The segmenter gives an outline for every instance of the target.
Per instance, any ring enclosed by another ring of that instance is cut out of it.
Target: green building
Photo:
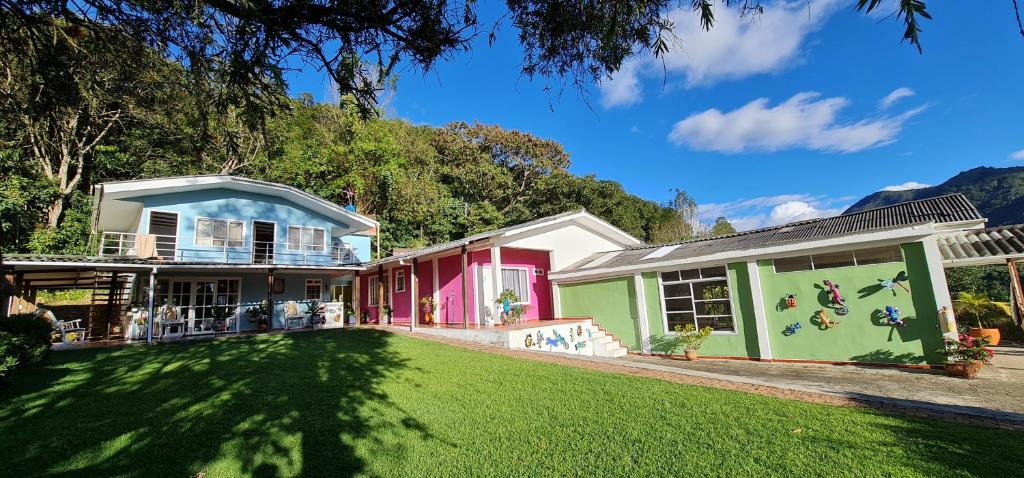
[[[595,254],[551,274],[558,317],[589,317],[635,353],[670,354],[677,325],[711,326],[715,331],[700,351],[702,355],[771,361],[847,362],[915,364],[940,364],[937,352],[945,335],[951,332],[939,317],[940,307],[952,307],[943,268],[963,259],[986,254],[960,249],[951,237],[983,229],[985,220],[968,200],[960,195],[950,195],[834,217],[811,220],[729,235],[664,245],[639,247]],[[998,251],[990,255],[994,261],[1006,261]],[[844,300],[835,302],[831,283]],[[899,311],[897,321],[888,311]]]

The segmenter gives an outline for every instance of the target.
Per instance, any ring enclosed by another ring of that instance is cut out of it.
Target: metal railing
[[[198,262],[211,262],[241,264],[306,265],[334,265],[359,263],[355,247],[347,243],[330,246],[276,242],[214,239],[204,238],[198,241],[194,237],[159,235],[149,235],[121,232],[105,232],[100,236],[99,256],[125,256],[145,258],[160,258],[168,260]]]

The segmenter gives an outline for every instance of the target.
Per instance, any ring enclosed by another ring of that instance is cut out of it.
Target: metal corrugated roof
[[[944,260],[950,263],[997,264],[1012,260],[1024,259],[1024,225],[1011,225],[988,228],[981,230],[960,231],[943,235],[937,239],[939,248]]]
[[[594,260],[598,255],[592,255],[558,272],[606,268],[641,263],[651,263],[704,256],[716,253],[766,247],[838,237],[854,234],[895,229],[927,223],[953,223],[985,220],[977,209],[963,194],[952,194],[943,196],[895,204],[879,208],[831,217],[807,220],[778,226],[741,232],[725,236],[634,248],[596,267],[588,267],[588,263]],[[644,259],[652,252],[668,245],[679,245],[665,255]]]

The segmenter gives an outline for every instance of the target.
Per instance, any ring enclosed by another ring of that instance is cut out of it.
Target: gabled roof
[[[343,223],[354,225],[358,231],[378,227],[377,221],[363,215],[347,210],[341,206],[325,199],[287,185],[228,175],[196,175],[109,182],[97,184],[98,200],[115,199],[127,199],[143,195],[150,195],[207,189],[224,188],[269,195],[283,198]]]
[[[629,249],[609,259],[601,253],[590,256],[558,272],[596,270],[632,264],[651,264],[673,260],[694,258],[729,251],[737,251],[834,238],[864,233],[898,229],[916,225],[932,223],[938,224],[983,222],[984,218],[970,201],[960,193],[913,201],[831,217],[808,220],[721,236]]]
[[[457,248],[474,243],[490,239],[519,233],[528,230],[564,221],[583,219],[600,227],[614,240],[624,246],[637,246],[645,243],[582,208],[576,210],[545,217],[523,223],[483,232],[461,239],[438,244],[386,257],[366,264],[368,266],[373,266],[420,257]]]
[[[950,265],[989,264],[1002,264],[1009,260],[1024,260],[1024,225],[1008,225],[978,230],[960,231],[939,236],[937,240],[940,252],[945,262]]]

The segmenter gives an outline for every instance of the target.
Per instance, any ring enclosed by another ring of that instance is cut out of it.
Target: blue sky
[[[519,74],[521,54],[513,27],[505,25],[493,47],[483,37],[471,52],[454,56],[428,73],[405,69],[386,106],[388,114],[420,124],[442,125],[451,121],[475,121],[521,130],[560,142],[572,154],[572,172],[620,181],[628,192],[657,201],[669,200],[671,187],[687,190],[701,203],[708,218],[723,214],[743,229],[838,213],[860,197],[883,188],[937,184],[960,171],[982,165],[1002,167],[1024,164],[1024,39],[1017,32],[1009,2],[994,2],[973,10],[957,2],[928,1],[934,20],[923,22],[923,54],[900,41],[902,26],[887,10],[867,16],[853,11],[853,1],[813,0],[808,2],[769,2],[764,16],[745,19],[719,5],[716,26],[710,33],[698,30],[694,14],[684,10],[668,12],[676,21],[679,41],[663,64],[645,57],[634,58],[613,78],[582,93],[555,80],[528,79]],[[323,101],[332,97],[323,75],[311,69],[292,75],[292,92],[310,92]],[[502,3],[482,2],[479,14],[484,23],[500,16]],[[547,94],[546,86],[561,94]]]

